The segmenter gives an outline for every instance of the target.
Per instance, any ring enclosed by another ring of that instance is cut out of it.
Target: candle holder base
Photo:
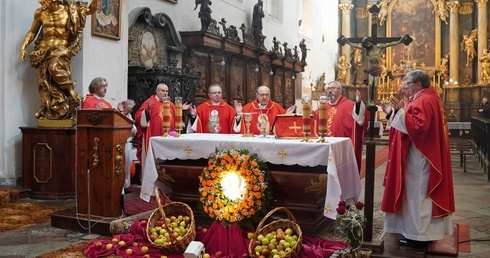
[[[180,138],[181,137],[181,133],[182,129],[177,129],[177,134],[173,137],[176,138]]]
[[[328,143],[328,142],[325,138],[325,136],[324,138],[325,133],[320,133],[320,139],[316,142],[319,143]]]
[[[304,132],[304,136],[303,140],[300,141],[302,142],[310,142],[309,137],[309,132]]]
[[[169,137],[169,132],[168,134],[169,129],[164,128],[164,135],[163,133],[162,137]]]

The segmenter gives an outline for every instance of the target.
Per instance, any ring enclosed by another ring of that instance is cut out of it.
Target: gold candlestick
[[[166,96],[163,100],[162,120],[162,124],[164,132],[163,138],[164,137],[168,137],[169,135],[168,133],[170,129],[170,99],[167,97]]]
[[[318,120],[319,128],[319,133],[321,137],[320,138],[317,142],[321,142],[323,143],[325,142],[325,138],[324,137],[326,133],[326,125],[327,107],[326,100],[321,98],[320,97],[319,104],[319,122]]]
[[[303,122],[303,126],[304,140],[303,138],[302,142],[309,142],[309,134],[311,130],[310,124],[311,114],[311,103],[309,99],[310,98],[305,97],[302,101]]]
[[[182,129],[183,129],[182,109],[182,97],[175,97],[175,128],[177,132],[177,133],[176,137],[180,137]]]

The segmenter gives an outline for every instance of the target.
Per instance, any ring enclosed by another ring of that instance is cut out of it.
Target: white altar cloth
[[[315,138],[309,142],[302,142],[298,139],[277,139],[273,136],[261,137],[242,137],[242,135],[208,134],[192,133],[194,134],[183,134],[180,138],[164,137],[151,137],[143,173],[140,198],[148,202],[153,194],[158,177],[155,162],[162,162],[166,160],[188,160],[207,159],[216,149],[247,149],[252,153],[257,153],[262,160],[278,165],[327,166],[328,176],[324,212],[325,217],[336,219],[336,209],[340,200],[352,199],[357,201],[361,191],[361,184],[353,147],[350,139],[342,137],[326,137],[327,143],[317,143]],[[163,183],[157,186],[162,187]]]

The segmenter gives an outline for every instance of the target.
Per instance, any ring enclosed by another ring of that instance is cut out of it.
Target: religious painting
[[[92,15],[92,28],[91,35],[116,40],[120,40],[121,35],[121,15],[121,0],[99,0],[97,6],[98,4],[95,14]]]
[[[391,47],[391,52],[387,52],[388,60],[388,66],[392,66],[396,64],[397,66],[409,64],[415,65],[419,67],[423,65],[430,67],[434,67],[438,59],[437,54],[441,49],[437,45],[440,40],[437,40],[438,30],[440,30],[440,21],[433,12],[434,7],[432,1],[422,0],[403,1],[395,0],[391,2],[389,9],[391,10],[388,20],[387,27],[387,36],[392,37],[402,36],[408,34],[413,38],[413,42],[408,47],[402,44]]]

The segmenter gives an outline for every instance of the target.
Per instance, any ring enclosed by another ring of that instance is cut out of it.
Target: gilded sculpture
[[[337,67],[337,79],[335,79],[343,84],[347,84],[350,83],[346,81],[347,77],[348,72],[349,73],[352,66],[348,60],[347,59],[345,55],[343,55],[339,57]]]
[[[437,14],[439,18],[447,24],[448,24],[447,19],[449,15],[448,10],[448,8],[447,8],[444,0],[438,0],[435,5],[433,12],[433,13]]]
[[[463,39],[461,43],[460,42],[461,51],[465,52],[467,60],[466,61],[466,67],[468,67],[469,63],[474,59],[476,55],[475,46],[475,42],[477,39],[477,29],[473,29],[468,35],[463,35]]]
[[[480,56],[479,61],[481,64],[480,72],[481,74],[481,83],[487,84],[485,83],[490,83],[490,54],[488,50],[489,49],[483,49],[483,51],[481,57]]]
[[[34,116],[38,119],[64,120],[73,118],[75,110],[79,105],[81,98],[74,90],[76,82],[71,79],[71,57],[75,56],[81,48],[83,29],[85,25],[87,15],[92,14],[96,11],[98,0],[93,0],[89,6],[83,2],[66,1],[56,0],[39,0],[41,7],[34,12],[34,20],[22,43],[20,50],[21,58],[22,62],[25,62],[25,57],[29,55],[32,67],[38,68],[38,80],[37,85],[41,99],[40,102],[40,107]],[[27,53],[26,47],[35,40],[34,51]]]

